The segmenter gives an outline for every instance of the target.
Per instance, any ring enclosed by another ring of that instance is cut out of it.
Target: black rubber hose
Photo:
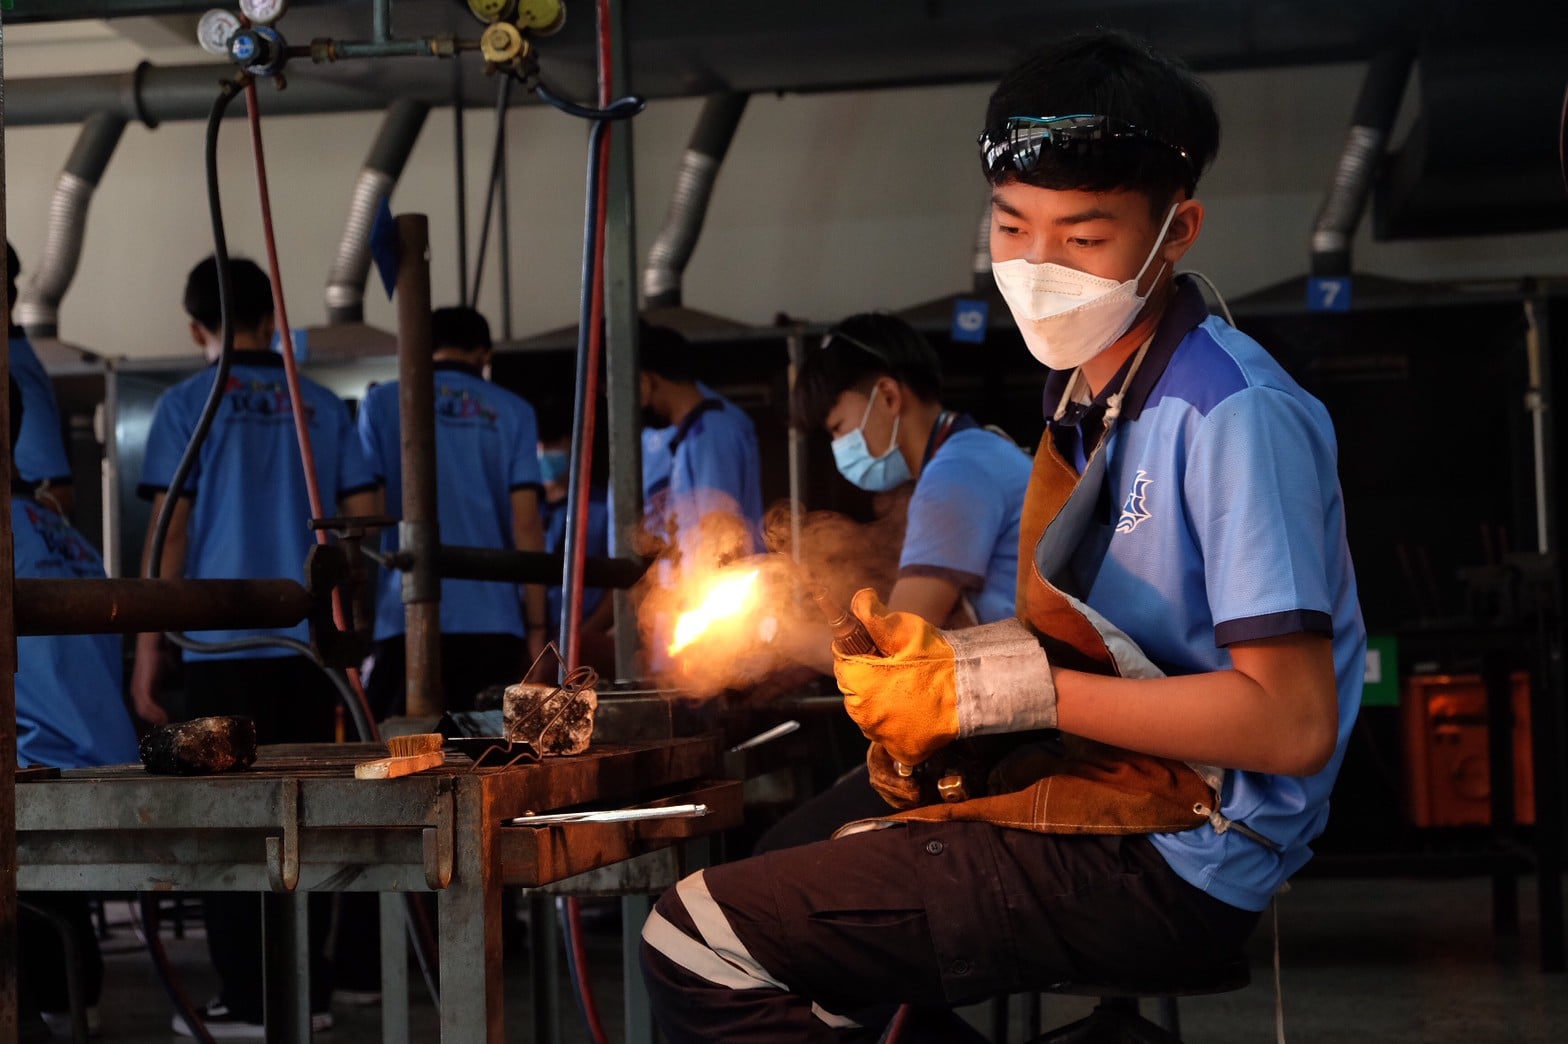
[[[475,257],[475,268],[468,301],[470,307],[476,308],[483,276],[492,215],[499,189],[499,184],[504,166],[505,132],[505,118],[509,103],[512,77],[503,77],[498,85],[495,109],[495,124],[490,173],[482,216],[480,236]]]

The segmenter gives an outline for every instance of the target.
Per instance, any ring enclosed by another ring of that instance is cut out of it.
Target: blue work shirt
[[[13,334],[9,339],[9,367],[23,400],[24,411],[22,428],[16,444],[14,457],[16,474],[32,487],[46,481],[54,485],[72,483],[72,472],[63,438],[62,427],[51,381],[26,337]]]
[[[1086,602],[1132,638],[1158,667],[1173,676],[1231,669],[1230,644],[1306,632],[1331,637],[1338,694],[1338,741],[1329,766],[1305,778],[1250,771],[1226,770],[1219,811],[1281,846],[1278,853],[1234,830],[1219,835],[1210,825],[1151,839],[1180,877],[1223,901],[1247,910],[1262,910],[1281,884],[1310,859],[1310,845],[1327,823],[1330,795],[1360,703],[1367,641],[1348,547],[1334,433],[1326,409],[1291,379],[1261,345],[1210,315],[1194,283],[1183,280],[1127,395],[1122,418],[1109,437],[1104,515],[1082,544],[1074,567]],[[1054,411],[1068,375],[1055,373],[1046,388],[1047,410]],[[1054,423],[1046,436],[1076,442],[1072,427]],[[1069,444],[1066,456],[1082,458]]]
[[[16,707],[18,764],[73,768],[130,763],[138,759],[137,736],[123,701],[122,638],[118,635],[55,635],[17,637]],[[14,490],[10,500],[17,578],[104,579],[102,560],[92,546],[58,514]]]
[[[235,351],[234,364],[214,422],[182,491],[193,500],[188,522],[184,575],[191,578],[290,579],[303,582],[305,557],[316,540],[308,525],[312,516],[281,356],[265,350]],[[365,463],[347,406],[332,391],[301,377],[320,493],[326,510],[332,511],[345,495],[374,488],[377,481]],[[216,370],[211,366],[167,390],[158,400],[150,430],[139,493],[146,498],[167,490],[212,386]],[[190,636],[203,641],[222,641],[257,635],[280,635],[308,642],[308,625],[303,622],[288,629],[195,631]],[[272,657],[296,655],[285,649],[265,648],[223,653],[183,652],[187,660]]]
[[[512,492],[531,488],[542,494],[535,411],[524,399],[484,379],[478,370],[461,362],[435,362],[435,432],[438,516],[442,544],[497,549],[514,549]],[[441,582],[440,630],[445,634],[526,634],[519,584],[447,579]],[[361,403],[358,422],[360,440],[374,475],[386,483],[388,513],[399,515],[402,502],[398,381],[370,388]],[[378,589],[375,639],[380,640],[405,633],[405,612],[401,597],[401,574],[383,570]],[[390,528],[382,536],[383,550],[397,550],[397,533]]]
[[[645,525],[654,534],[667,538],[673,529],[683,547],[697,535],[700,517],[712,512],[723,512],[740,517],[751,527],[753,550],[758,546],[762,522],[761,472],[760,457],[753,423],[744,411],[703,384],[697,385],[704,397],[679,424],[660,429],[643,429]]]
[[[1033,464],[1027,455],[1006,437],[979,427],[969,418],[958,418],[945,438],[938,439],[942,421],[933,433],[933,442],[910,499],[905,537],[900,557],[900,576],[932,576],[953,582],[972,605],[978,623],[989,623],[1015,615],[1020,519]]]

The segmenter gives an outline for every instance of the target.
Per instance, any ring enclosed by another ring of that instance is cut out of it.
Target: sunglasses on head
[[[886,352],[835,328],[825,334],[819,348],[825,349],[836,340],[844,341],[870,355],[886,366],[893,365]]]
[[[1147,142],[1169,150],[1180,156],[1187,166],[1190,178],[1195,179],[1191,158],[1186,150],[1165,141],[1134,125],[1112,117],[1092,113],[1049,117],[1016,116],[1007,118],[995,136],[989,129],[981,132],[977,139],[987,176],[1009,173],[1027,174],[1036,167],[1048,150],[1088,152],[1117,140]]]

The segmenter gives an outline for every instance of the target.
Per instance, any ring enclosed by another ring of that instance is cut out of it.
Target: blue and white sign
[[[954,342],[979,344],[984,342],[988,325],[989,305],[985,300],[960,298],[955,302],[950,337]]]
[[[1309,312],[1347,312],[1351,310],[1352,294],[1351,276],[1319,277],[1315,276],[1308,279],[1306,307]]]

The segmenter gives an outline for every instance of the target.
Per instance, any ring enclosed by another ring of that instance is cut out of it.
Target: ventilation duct
[[[1351,244],[1362,217],[1399,110],[1413,60],[1413,50],[1398,48],[1383,52],[1370,64],[1338,159],[1330,188],[1315,221],[1311,242],[1311,272],[1321,277],[1351,274]]]
[[[401,174],[429,111],[429,106],[421,102],[400,99],[388,109],[377,137],[355,183],[351,197],[348,216],[326,287],[325,298],[330,324],[363,322],[363,299],[370,266],[370,235],[382,200],[389,197]]]
[[[59,304],[72,281],[80,259],[89,204],[128,121],[118,114],[98,113],[87,119],[56,183],[51,202],[45,243],[33,276],[21,292],[16,307],[17,321],[33,339],[57,338]]]
[[[1563,106],[1563,84],[1568,81],[1568,52],[1551,32],[1540,32],[1503,44],[1470,38],[1426,45],[1420,51],[1418,85],[1420,112],[1406,140],[1385,162],[1374,199],[1375,232],[1381,238],[1447,237],[1535,232],[1568,227],[1568,203],[1562,188],[1557,130]]]
[[[742,92],[709,95],[679,167],[666,221],[651,246],[642,281],[645,307],[652,309],[682,306],[682,276],[696,246],[718,172],[750,97]]]

